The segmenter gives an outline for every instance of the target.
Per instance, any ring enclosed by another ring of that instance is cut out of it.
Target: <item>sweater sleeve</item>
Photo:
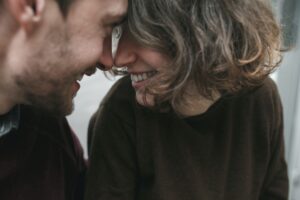
[[[126,122],[126,120],[113,110],[116,110],[115,106],[103,105],[92,119],[89,129],[90,144],[89,151],[90,157],[89,168],[87,174],[85,200],[135,200],[136,179],[137,167],[136,163],[135,142],[133,136],[134,130],[133,126]]]
[[[284,145],[283,122],[283,118],[281,101],[275,86],[273,89],[273,119],[273,134],[271,137],[270,147],[271,157],[270,157],[268,169],[264,183],[264,188],[260,200],[288,200],[288,182],[287,167],[285,159],[284,150]]]

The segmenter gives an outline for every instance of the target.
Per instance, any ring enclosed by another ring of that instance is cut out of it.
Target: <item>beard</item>
[[[16,83],[23,95],[25,103],[50,113],[54,115],[65,116],[71,114],[73,110],[74,106],[72,98],[73,98],[69,91],[71,86],[69,82],[63,81],[56,81],[48,79],[42,78],[45,76],[41,76],[34,78],[33,77],[34,74],[23,74],[16,77]]]
[[[61,39],[60,35],[53,34],[49,35],[48,45],[41,45],[39,49],[35,49],[24,63],[21,71],[14,76],[15,83],[21,93],[23,98],[23,102],[56,115],[64,116],[72,113],[73,109],[73,96],[71,93],[71,88],[76,76],[76,72],[72,71],[71,64],[72,53],[67,47],[66,42]],[[52,48],[48,48],[49,45]]]

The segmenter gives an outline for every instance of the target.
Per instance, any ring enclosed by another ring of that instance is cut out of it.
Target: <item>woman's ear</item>
[[[19,24],[22,29],[27,33],[29,34],[40,21],[45,8],[45,0],[7,0],[8,6],[12,14],[12,15]]]

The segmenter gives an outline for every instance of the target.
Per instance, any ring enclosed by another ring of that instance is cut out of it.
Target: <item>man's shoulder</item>
[[[20,131],[23,132],[23,131],[30,132],[35,132],[40,136],[46,137],[57,141],[61,141],[68,137],[71,133],[72,132],[65,116],[58,116],[44,110],[31,106],[26,105],[22,105],[21,107],[20,116]]]
[[[65,116],[58,116],[44,110],[31,106],[25,105],[21,105],[21,124],[19,132],[29,132],[34,137],[39,138],[40,141],[44,141],[50,145],[53,145],[61,148],[68,152],[70,155],[78,157],[78,156],[82,157],[83,151],[80,143],[76,135],[71,128]]]
[[[20,117],[21,121],[26,121],[26,123],[35,123],[38,125],[48,125],[52,123],[61,123],[67,120],[66,119],[64,116],[59,116],[45,110],[37,108],[33,106],[27,105],[21,105],[20,113],[21,115]]]

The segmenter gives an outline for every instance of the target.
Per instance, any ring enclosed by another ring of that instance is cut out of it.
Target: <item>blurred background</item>
[[[285,124],[286,159],[288,164],[290,183],[290,200],[300,200],[300,0],[272,0],[273,7],[278,19],[282,24],[285,46],[293,46],[292,50],[285,53],[283,61],[280,67],[272,76],[272,77],[277,83],[282,100],[284,110]],[[77,134],[84,148],[86,158],[87,156],[87,129],[89,119],[98,107],[100,102],[106,93],[116,80],[113,78],[107,79],[101,71],[97,71],[96,75],[89,77],[85,77],[81,82],[81,88],[75,99],[75,111],[68,118],[69,121],[73,129]],[[113,40],[114,47],[117,40]]]

